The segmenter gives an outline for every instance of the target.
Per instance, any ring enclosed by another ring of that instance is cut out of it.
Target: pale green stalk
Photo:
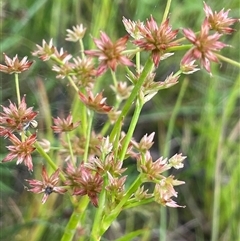
[[[223,148],[225,136],[225,130],[227,129],[228,121],[229,118],[234,111],[233,108],[235,108],[237,99],[238,99],[240,95],[239,91],[240,81],[240,76],[238,76],[237,80],[232,88],[231,94],[228,99],[223,109],[222,120],[220,124],[221,128],[221,129],[217,151],[217,155],[215,168],[214,183],[214,192],[213,207],[212,222],[212,226],[211,241],[215,241],[219,240],[219,229],[220,211],[221,213],[220,206],[221,192],[221,188],[222,180],[221,182],[222,172],[222,167],[221,169],[223,158]]]
[[[100,194],[99,199],[99,205],[96,211],[93,224],[91,233],[90,238],[91,241],[95,241],[100,240],[101,236],[100,235],[100,229],[102,221],[102,217],[105,209],[106,196],[106,192],[105,188],[103,188]],[[107,180],[108,182],[106,175],[104,178],[104,183],[103,187],[106,187],[107,185]]]
[[[69,149],[71,160],[72,163],[75,167],[75,162],[73,152],[72,146],[69,133],[70,132],[66,132],[66,136]]]
[[[58,168],[58,167],[51,158],[45,151],[38,142],[35,142],[34,145],[39,154],[43,157],[52,168],[55,172]],[[61,180],[64,181],[65,179],[64,175],[60,172],[59,177],[60,175]]]
[[[162,22],[163,24],[164,20],[165,22],[168,16],[171,4],[171,0],[168,0],[167,2],[163,16]]]
[[[82,59],[85,59],[84,49],[84,45],[82,39],[80,39],[79,42],[80,46],[80,50]]]
[[[165,146],[163,154],[164,157],[167,157],[169,155],[170,149],[170,145],[169,143],[173,132],[174,126],[176,119],[178,113],[181,106],[182,100],[184,95],[187,88],[188,83],[188,79],[186,78],[185,78],[181,86],[179,94],[170,119],[166,136],[165,142]],[[159,232],[160,232],[159,240],[164,241],[166,240],[167,228],[167,208],[162,206],[160,209],[160,228]],[[175,75],[179,73],[177,71],[177,73]]]
[[[88,124],[87,129],[88,127],[87,131],[87,135],[85,144],[85,148],[83,160],[85,162],[87,162],[89,150],[90,141],[91,137],[92,126],[94,114],[94,112],[90,110],[88,110],[89,112]]]
[[[122,121],[123,121],[130,109],[135,99],[138,95],[141,87],[148,74],[149,73],[151,72],[153,67],[153,63],[151,59],[151,57],[149,57],[139,78],[129,97],[126,102],[119,117],[118,118],[110,135],[110,141],[113,141],[118,142],[118,140],[115,140],[116,137],[121,130]]]
[[[240,62],[238,62],[226,57],[219,54],[216,54],[215,52],[215,54],[218,58],[219,59],[224,61],[232,65],[240,68]]]
[[[99,206],[97,210],[96,217],[95,215],[93,227],[91,235],[91,240],[94,241],[100,240],[102,234],[105,232],[103,227],[105,227],[106,226],[102,219],[105,206],[104,207],[105,201],[105,195],[106,193],[104,188],[100,195],[99,202]],[[134,131],[142,108],[144,104],[145,103],[141,100],[137,101],[137,102],[133,117],[132,118],[127,134],[124,139],[124,143],[123,143],[121,151],[119,155],[119,161],[123,161],[130,141],[132,137]],[[122,200],[121,205],[124,205],[133,192],[136,190],[136,184],[135,183],[134,190],[131,186],[130,188],[127,192]],[[119,215],[117,213],[122,210],[119,206],[118,208],[117,206],[115,215]],[[111,220],[107,222],[107,226],[111,225],[111,224],[114,220],[116,217]],[[106,180],[107,182],[106,176],[105,179],[104,186],[106,186],[107,185]],[[140,185],[138,181],[138,185],[137,187]],[[111,212],[114,212],[115,208],[114,210]]]
[[[18,73],[15,73],[15,85],[17,97],[18,104],[19,106],[21,102],[20,91],[19,82]]]
[[[70,83],[77,93],[79,92],[79,89],[78,88],[70,76],[68,76],[68,79]]]
[[[124,204],[127,202],[130,197],[139,187],[142,183],[142,178],[141,173],[135,180],[134,182],[129,188],[126,193],[122,198],[119,204],[112,210],[110,214],[105,215],[101,221],[100,229],[99,237],[100,237],[104,234],[111,224],[117,217],[119,214],[123,209]]]
[[[133,133],[137,124],[142,108],[144,104],[143,100],[142,100],[139,98],[136,103],[136,107],[130,123],[129,128],[123,142],[121,151],[119,155],[119,160],[122,161],[123,161],[129,144],[133,135]]]
[[[61,239],[61,241],[72,241],[76,231],[78,224],[83,220],[85,212],[87,208],[89,201],[88,195],[87,197],[86,195],[82,197],[78,204],[75,208],[65,228],[64,233]]]

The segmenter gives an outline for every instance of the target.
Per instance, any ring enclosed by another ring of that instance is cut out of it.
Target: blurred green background
[[[181,205],[186,205],[185,209],[175,209],[167,208],[167,240],[182,241],[201,241],[205,240],[234,241],[240,240],[240,118],[240,77],[238,68],[224,62],[220,65],[212,64],[213,78],[203,70],[180,80],[180,83],[172,88],[161,91],[144,108],[134,136],[138,140],[146,133],[156,132],[153,154],[156,158],[164,153],[165,149],[170,149],[170,156],[179,151],[187,156],[184,169],[174,173],[178,180],[183,180],[187,183],[177,189],[179,195],[176,201]],[[66,113],[71,99],[65,82],[57,79],[50,66],[31,56],[31,52],[35,50],[37,44],[41,45],[43,38],[48,42],[52,38],[57,48],[63,47],[76,57],[79,53],[77,44],[65,41],[66,29],[81,23],[87,28],[84,44],[86,49],[94,46],[90,36],[99,37],[99,30],[105,31],[112,39],[116,39],[126,34],[121,21],[124,15],[127,19],[145,21],[151,14],[160,24],[167,1],[161,0],[58,0],[54,1],[46,0],[1,0],[0,23],[0,62],[3,63],[3,52],[12,58],[16,53],[21,58],[26,56],[35,61],[33,68],[19,76],[22,93],[27,94],[28,105],[40,110],[39,119],[40,128],[44,128],[46,106],[42,105],[40,94],[43,83],[50,105],[50,112],[54,115],[61,106]],[[40,241],[60,240],[62,232],[71,212],[71,208],[64,198],[54,204],[54,200],[42,207],[40,203],[40,196],[29,194],[24,189],[24,179],[32,177],[23,165],[17,166],[14,162],[0,165],[1,187],[0,208],[0,240],[17,240]],[[159,240],[160,208],[156,203],[122,213],[115,224],[110,229],[103,240],[115,240],[125,234],[143,227],[148,231],[144,236],[133,240]],[[191,28],[198,32],[204,17],[202,0],[173,0],[170,11],[170,21],[174,29],[179,28]],[[8,99],[16,101],[13,76],[0,73],[0,96],[1,104],[8,104]],[[225,42],[233,47],[223,49],[222,54],[227,57],[239,62],[239,47],[240,41],[239,24],[234,24],[236,31],[233,35],[224,37]],[[164,80],[167,75],[179,68],[179,62],[185,52],[180,52],[160,64],[156,76],[156,80]],[[240,17],[240,5],[238,0],[222,1],[213,0],[205,2],[214,10],[219,11],[223,8],[231,9],[230,16],[236,18]],[[166,137],[172,112],[179,94],[180,89],[184,91],[186,87],[171,135],[170,141],[166,142]],[[4,158],[6,154],[5,141],[0,139],[0,158]],[[33,213],[40,213],[42,217],[36,217]],[[133,168],[129,164],[129,171]],[[87,217],[89,224],[91,219]]]

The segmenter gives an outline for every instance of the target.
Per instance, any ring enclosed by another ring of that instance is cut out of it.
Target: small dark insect
[[[38,122],[36,120],[32,120],[24,124],[23,131],[27,131],[29,129],[27,128],[32,128],[36,129],[38,125]]]
[[[45,194],[49,195],[53,192],[53,188],[48,186],[47,186],[44,192],[45,192]]]

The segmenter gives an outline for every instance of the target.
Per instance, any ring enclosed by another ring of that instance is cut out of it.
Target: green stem
[[[179,92],[176,103],[172,112],[167,131],[165,143],[166,143],[163,154],[164,157],[166,157],[169,155],[170,147],[169,143],[173,132],[174,126],[176,119],[177,115],[179,112],[181,106],[182,100],[187,88],[188,84],[188,79],[186,78],[184,79]]]
[[[15,83],[17,98],[18,104],[19,106],[21,102],[20,93],[19,82],[18,73],[15,73]]]
[[[123,161],[129,144],[133,135],[133,133],[137,124],[137,122],[139,118],[141,111],[142,108],[144,104],[144,102],[139,99],[141,98],[139,98],[136,103],[136,107],[132,118],[131,121],[129,128],[126,135],[124,139],[124,143],[123,143],[121,151],[119,156],[119,160],[122,161]]]
[[[170,149],[170,145],[169,143],[173,132],[174,126],[176,119],[178,113],[181,105],[182,100],[186,90],[188,84],[188,80],[189,79],[185,78],[181,86],[181,88],[175,105],[169,122],[166,138],[165,143],[166,143],[165,146],[163,154],[164,157],[167,157],[169,155]],[[167,226],[167,214],[166,207],[161,207],[160,212],[160,228],[159,232],[160,232],[159,240],[164,241],[166,240]]]
[[[84,49],[84,45],[82,39],[79,40],[80,46],[81,58],[84,59],[85,59]]]
[[[140,73],[141,64],[140,63],[140,52],[137,52],[136,55],[136,72],[139,73]]]
[[[171,0],[168,0],[167,3],[166,7],[165,8],[164,15],[163,16],[162,23],[165,22],[169,13],[170,8],[171,4]]]
[[[236,66],[240,68],[240,63],[231,59],[228,58],[219,54],[216,54],[215,52],[215,54],[219,59],[231,64],[232,65]]]
[[[215,166],[214,185],[214,193],[212,219],[212,224],[211,241],[215,241],[219,240],[219,223],[221,212],[220,206],[221,196],[222,174],[222,170],[223,156],[223,151],[224,141],[226,138],[226,131],[228,126],[229,120],[231,117],[239,97],[240,75],[235,82],[235,83],[230,92],[231,94],[226,101],[226,102],[223,109],[224,110],[222,116],[220,124],[221,130],[218,143],[217,154],[216,162]]]
[[[46,153],[38,142],[37,143],[36,141],[34,145],[39,154],[42,156],[53,169],[55,172],[58,168],[58,167],[53,161],[50,156]],[[61,172],[59,175],[62,181],[66,180],[65,179],[64,175]]]
[[[109,227],[111,224],[117,217],[122,210],[124,205],[128,200],[130,197],[138,188],[142,183],[142,175],[140,174],[134,182],[129,188],[126,193],[123,197],[118,205],[113,209],[111,213],[106,216],[102,219],[101,227],[101,231],[99,235],[102,236]]]
[[[87,137],[86,136],[85,148],[83,160],[85,162],[87,162],[89,150],[90,141],[91,137],[92,124],[93,122],[94,112],[89,110],[89,117],[88,122],[89,120],[88,124]]]
[[[65,228],[64,233],[61,239],[61,241],[72,241],[77,228],[79,222],[82,221],[83,217],[84,217],[85,211],[87,207],[89,202],[89,198],[87,196],[83,196],[80,201],[78,205],[74,210],[74,211],[71,216],[68,223]]]
[[[113,78],[114,87],[117,88],[117,81],[115,72],[111,70],[112,80]]]
[[[74,158],[73,151],[70,138],[69,132],[66,132],[66,136],[67,140],[70,153],[71,161],[74,166],[75,166],[75,162]]]
[[[153,67],[153,63],[151,59],[151,57],[150,56],[146,63],[138,81],[132,91],[128,99],[123,107],[122,111],[115,124],[110,135],[110,141],[113,141],[116,137],[117,133],[121,131],[121,126],[122,122],[126,116],[132,105],[134,100],[138,94],[143,83],[147,76],[151,71]],[[118,142],[118,140],[114,140],[117,142]]]
[[[70,83],[77,93],[79,90],[78,88],[70,76],[68,76],[68,79]]]
[[[87,134],[87,109],[86,107],[80,99],[78,94],[77,92],[74,98],[74,101],[73,101],[71,109],[72,109],[72,114],[74,119],[77,118],[81,117],[81,124],[79,129],[80,135],[86,138]],[[80,91],[81,93],[85,94],[85,92],[86,92],[84,88],[81,88]]]
[[[102,220],[101,221],[105,208],[106,191],[105,188],[103,188],[99,197],[99,206],[97,210],[96,211],[95,218],[94,216],[94,221],[91,234],[91,239],[89,240],[97,241],[95,240],[100,240],[100,236],[99,236],[101,225],[98,224],[100,224]],[[103,187],[106,187],[108,182],[108,180],[106,176],[104,178],[104,183]]]

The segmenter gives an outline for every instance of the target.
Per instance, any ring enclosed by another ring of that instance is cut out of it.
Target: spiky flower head
[[[59,168],[49,177],[46,170],[45,166],[43,166],[42,169],[42,181],[36,180],[37,179],[29,180],[25,180],[30,184],[31,188],[28,189],[28,191],[39,194],[40,193],[44,193],[44,195],[42,199],[42,204],[44,204],[47,200],[50,194],[54,192],[55,193],[63,194],[68,191],[65,188],[56,186],[59,181],[59,176],[60,170]]]
[[[221,36],[221,34],[217,33],[210,35],[209,31],[210,29],[209,25],[207,20],[205,19],[204,23],[202,24],[200,33],[197,35],[190,29],[183,29],[183,33],[186,38],[194,45],[183,57],[181,62],[185,64],[190,63],[194,60],[200,60],[201,66],[203,66],[210,74],[210,63],[211,61],[216,62],[220,62],[215,54],[216,51],[218,51],[227,46],[227,45],[219,41],[218,41]]]
[[[177,44],[179,43],[172,41],[176,38],[178,31],[179,30],[172,30],[172,28],[169,23],[169,19],[168,19],[164,22],[158,26],[156,22],[152,16],[151,15],[149,20],[148,18],[145,25],[138,25],[138,27],[140,31],[141,38],[133,41],[134,44],[143,49],[147,51],[151,51],[153,61],[156,67],[157,67],[161,59],[163,59],[166,57],[163,55],[168,54],[168,53],[167,49],[171,47],[179,45]]]
[[[126,49],[126,45],[129,37],[127,35],[119,39],[114,43],[111,40],[107,34],[103,32],[100,32],[100,39],[94,39],[94,42],[98,49],[96,50],[86,50],[85,53],[90,56],[97,57],[98,57],[100,64],[97,71],[98,75],[102,74],[109,68],[113,71],[115,72],[117,67],[119,64],[127,66],[132,66],[133,64],[122,52]]]
[[[31,107],[27,108],[27,105],[25,100],[25,96],[24,96],[21,101],[18,108],[16,104],[9,101],[10,103],[9,107],[6,107],[2,106],[4,112],[0,112],[0,125],[10,132],[17,131],[21,132],[22,130],[23,132],[25,125],[33,120],[34,120],[38,113],[38,112],[33,111],[33,107]]]
[[[83,164],[79,165],[79,166],[76,170],[71,163],[68,163],[68,166],[66,171],[67,177],[66,185],[71,185],[73,188],[73,195],[79,195],[81,196],[88,195],[92,204],[96,207],[98,207],[98,196],[102,189],[103,182],[103,178],[101,176],[98,172],[94,172]]]
[[[154,198],[156,202],[164,206],[175,207],[186,207],[184,206],[180,206],[171,198],[173,197],[177,197],[177,194],[179,194],[175,191],[174,186],[181,185],[185,183],[185,182],[174,179],[174,176],[170,176],[166,178],[163,178],[160,182],[155,185],[154,194]]]
[[[67,132],[71,131],[75,129],[79,126],[80,122],[81,121],[79,121],[75,123],[71,122],[73,121],[73,118],[71,114],[69,114],[66,119],[57,117],[58,118],[53,118],[54,123],[55,125],[51,127],[55,133]]]
[[[14,56],[12,60],[10,57],[9,57],[4,53],[3,53],[6,65],[4,65],[0,64],[0,72],[3,72],[8,74],[17,73],[21,73],[29,69],[33,63],[33,61],[28,61],[26,55],[21,61],[18,59],[18,55],[16,53],[15,58]]]
[[[82,94],[84,93],[79,92],[79,96],[81,101],[90,109],[95,111],[99,113],[106,114],[112,109],[112,107],[105,104],[106,99],[107,98],[103,97],[102,92],[97,94],[96,94],[95,98],[92,92],[93,91],[89,91],[91,90],[87,91],[87,95]]]
[[[140,20],[136,21],[127,20],[124,16],[122,21],[127,32],[135,39],[139,39],[143,38],[141,34],[141,33],[140,29],[144,27],[144,23],[139,21]]]
[[[76,42],[80,40],[84,37],[86,30],[87,29],[83,27],[83,24],[78,25],[74,26],[73,25],[73,30],[69,29],[65,30],[67,31],[67,35],[66,40],[69,41]]]
[[[206,18],[209,24],[211,29],[215,30],[219,33],[228,34],[230,34],[235,31],[235,30],[229,27],[230,26],[234,24],[234,23],[238,21],[238,23],[240,19],[233,19],[228,17],[228,14],[230,10],[229,8],[225,13],[223,8],[220,12],[215,11],[214,14],[212,10],[204,1],[204,11],[206,15]]]
[[[3,162],[7,162],[11,161],[16,158],[17,158],[17,162],[16,163],[17,165],[23,162],[24,162],[24,165],[27,166],[29,171],[33,171],[33,166],[31,154],[35,149],[34,144],[36,141],[36,134],[34,134],[28,137],[23,141],[19,140],[14,134],[9,133],[8,135],[8,139],[10,140],[13,145],[7,146],[7,149],[11,152],[1,161]]]

